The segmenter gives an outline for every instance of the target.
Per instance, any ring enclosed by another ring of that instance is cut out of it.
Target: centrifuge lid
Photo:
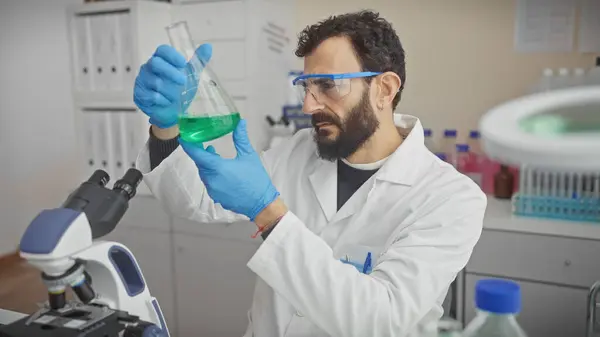
[[[581,133],[565,134],[558,136],[538,136],[524,131],[519,124],[524,118],[537,114],[587,105],[600,114],[600,86],[566,89],[527,96],[510,101],[494,108],[484,115],[480,122],[480,127],[483,149],[489,157],[499,162],[516,166],[525,165],[555,170],[596,172],[600,171],[600,133]]]

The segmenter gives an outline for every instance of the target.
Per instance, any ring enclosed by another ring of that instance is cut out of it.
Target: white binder
[[[82,139],[83,145],[82,149],[83,153],[85,169],[85,176],[88,177],[98,168],[99,162],[98,150],[97,146],[98,142],[98,134],[96,123],[96,112],[86,110],[82,110],[82,117],[81,121],[82,127]]]
[[[96,147],[97,151],[96,167],[104,170],[110,174],[111,178],[114,176],[111,168],[112,164],[111,159],[110,148],[112,148],[109,128],[110,124],[110,116],[107,112],[103,111],[94,111],[95,119],[95,128],[97,135],[96,139],[97,143]]]
[[[119,22],[118,17],[123,14],[120,12],[115,13],[110,13],[104,14],[105,28],[104,34],[107,41],[107,47],[105,51],[107,72],[107,85],[109,91],[119,91],[123,89],[123,86],[120,65],[120,32],[118,24]]]
[[[145,119],[146,118],[139,115],[142,113],[135,110],[131,110],[126,112],[125,111],[126,125],[126,135],[127,147],[126,151],[129,167],[135,167],[135,163],[137,159],[138,154],[148,139],[149,131],[149,125]]]
[[[106,14],[89,15],[90,24],[91,48],[93,64],[93,71],[94,73],[92,87],[93,85],[93,91],[108,91],[109,79],[108,75],[109,71],[108,66],[108,57],[109,35],[108,20],[106,20]]]
[[[112,111],[109,113],[110,123],[110,132],[112,159],[112,170],[116,177],[121,176],[126,172],[127,166],[126,149],[127,145],[126,141],[125,124],[125,113],[121,111]]]
[[[80,15],[74,17],[73,22],[74,29],[71,31],[72,35],[73,47],[74,77],[76,90],[82,92],[86,92],[91,90],[92,73],[90,48],[91,48],[89,20],[89,16]]]
[[[131,13],[129,12],[122,13],[115,14],[118,28],[117,33],[119,44],[119,74],[121,81],[122,88],[133,88],[137,69],[134,69],[134,45],[133,43]]]

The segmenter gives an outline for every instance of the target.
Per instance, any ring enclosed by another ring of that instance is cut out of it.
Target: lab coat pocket
[[[360,245],[344,245],[336,249],[336,258],[343,262],[353,266],[361,273],[369,274],[375,266],[383,247]]]
[[[330,337],[327,333],[311,322],[308,318],[304,317],[302,313],[296,312],[293,316],[286,330],[285,337]]]

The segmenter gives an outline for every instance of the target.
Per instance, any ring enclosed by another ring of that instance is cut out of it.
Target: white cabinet
[[[522,297],[522,310],[517,319],[519,323],[526,332],[528,337],[566,336],[581,337],[585,336],[587,300],[588,291],[581,289],[523,281],[516,281],[521,285]],[[466,322],[470,322],[475,315],[473,291],[466,291],[465,308]],[[467,289],[474,289],[477,281],[483,277],[467,274],[465,285]]]
[[[248,324],[247,313],[251,306],[256,275],[249,270],[246,265],[258,247],[258,243],[245,242],[237,240],[230,240],[204,236],[195,236],[187,234],[174,234],[177,311],[177,319],[179,336],[204,336],[219,337],[242,336]],[[213,224],[201,224],[197,223],[196,226],[216,226]]]
[[[73,101],[75,108],[75,122],[80,148],[80,165],[85,168],[84,180],[96,169],[102,169],[108,172],[115,181],[135,162],[137,154],[148,137],[148,117],[137,110],[133,100],[134,80],[142,63],[146,61],[160,44],[169,43],[165,29],[171,22],[171,4],[152,1],[132,1],[107,1],[81,4],[69,6],[67,12],[67,22],[69,29]],[[146,186],[142,183],[138,193],[149,194]]]
[[[474,317],[474,293],[477,280],[484,278],[499,278],[516,280],[522,287],[522,310],[518,319],[529,337],[562,336],[584,336],[586,324],[587,300],[589,289],[595,281],[600,280],[600,267],[597,262],[597,258],[600,254],[600,227],[589,224],[562,221],[515,217],[510,214],[510,203],[500,201],[490,198],[484,221],[484,228],[480,239],[463,274],[459,278],[459,299],[464,300],[458,304],[459,318],[466,324]]]

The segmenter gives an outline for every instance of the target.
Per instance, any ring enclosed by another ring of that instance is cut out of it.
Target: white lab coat
[[[250,322],[245,337],[308,337],[333,336],[337,337],[414,336],[418,328],[436,321],[443,313],[442,304],[451,283],[466,264],[481,233],[487,199],[478,186],[451,166],[441,161],[424,146],[423,130],[418,118],[406,115],[395,115],[395,123],[406,139],[377,172],[337,212],[337,164],[319,159],[310,130],[299,131],[290,141],[262,154],[263,164],[290,211],[277,225],[246,265],[258,275],[253,303],[249,313]],[[210,199],[203,186],[194,163],[179,148],[150,173],[148,150],[143,148],[138,159],[138,167],[143,171],[145,181],[155,196],[173,213],[200,222],[235,222],[246,218],[225,210]],[[367,275],[352,266],[339,261],[347,255],[361,257],[368,251],[373,253],[373,272]]]

